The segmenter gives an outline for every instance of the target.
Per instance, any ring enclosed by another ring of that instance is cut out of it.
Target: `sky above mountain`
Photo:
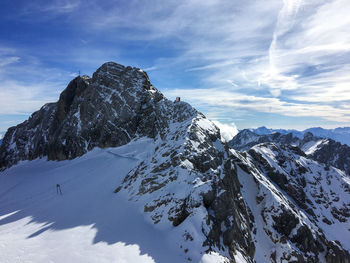
[[[236,124],[239,129],[264,125],[269,127],[302,129],[315,126],[327,127],[350,126],[350,0],[272,0],[268,1],[252,0],[190,0],[164,1],[160,0],[138,1],[134,0],[100,1],[85,0],[19,1],[1,0],[0,8],[0,132],[26,119],[30,114],[46,103],[56,101],[60,93],[77,73],[91,75],[103,62],[112,61],[141,68],[147,71],[153,84],[170,99],[180,96],[212,119],[228,125]]]

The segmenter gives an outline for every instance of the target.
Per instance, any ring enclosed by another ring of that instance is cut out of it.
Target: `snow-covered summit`
[[[315,136],[310,132],[306,132],[303,137],[299,138],[290,133],[286,134],[282,134],[278,132],[270,134],[259,135],[249,130],[243,130],[235,136],[228,144],[233,148],[242,151],[246,151],[258,144],[268,142],[272,142],[284,145],[290,145],[298,147],[310,158],[324,164],[333,166],[342,170],[347,174],[350,175],[350,148],[347,144],[342,144],[333,140]]]

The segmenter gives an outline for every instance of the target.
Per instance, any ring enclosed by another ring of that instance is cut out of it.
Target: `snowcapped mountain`
[[[252,212],[254,219],[253,235],[257,248],[255,257],[268,257],[265,261],[278,262],[284,260],[288,262],[346,262],[349,253],[343,251],[334,243],[328,240],[335,240],[349,251],[349,234],[343,234],[348,231],[350,211],[349,206],[350,197],[349,192],[349,178],[341,171],[332,167],[330,169],[304,156],[299,149],[292,146],[280,145],[272,143],[263,143],[255,146],[246,153],[246,165],[250,168],[238,173],[240,181],[243,185],[242,190],[243,196]],[[270,254],[266,253],[270,249]]]
[[[255,145],[260,143],[267,142],[277,141],[286,144],[295,144],[299,139],[293,136],[291,133],[287,134],[275,133],[263,135],[259,135],[255,133],[248,129],[246,129],[241,131],[230,141],[228,143],[230,147],[240,151],[244,151],[248,150]]]
[[[291,133],[296,137],[301,138],[307,133],[310,132],[315,136],[323,138],[328,138],[341,143],[350,146],[350,127],[340,127],[333,129],[326,129],[319,127],[309,128],[303,131],[298,131],[293,129],[289,130],[283,129],[270,129],[263,126],[255,129],[249,129],[253,132],[259,135],[266,135],[276,133],[286,134]]]
[[[150,83],[146,73],[136,68],[126,67],[113,63],[106,63],[93,74],[92,78],[85,76],[75,78],[61,94],[58,102],[46,104],[38,111],[34,113],[28,120],[17,126],[9,129],[4,137],[0,153],[1,162],[0,167],[8,167],[16,163],[20,160],[33,159],[47,155],[49,160],[57,160],[72,159],[82,155],[95,147],[119,146],[125,144],[134,138],[143,136],[152,137],[162,134],[164,115],[156,114],[156,110],[162,112],[160,108],[167,106],[163,103],[157,104],[164,97]]]
[[[255,134],[262,135],[266,135],[276,133],[286,134],[291,133],[295,136],[298,137],[302,137],[303,135],[303,133],[294,129],[274,129],[268,128],[264,126],[253,129],[248,129],[251,131],[255,133]]]
[[[141,70],[109,62],[101,66],[91,77],[76,77],[62,93],[58,102],[45,105],[25,122],[9,129],[0,148],[0,242],[5,242],[6,246],[0,246],[0,261],[25,260],[39,262],[57,261],[64,262],[243,262],[350,262],[349,248],[349,227],[350,182],[344,172],[311,159],[297,147],[268,143],[256,145],[247,152],[238,152],[222,141],[219,128],[187,103],[168,101],[150,82],[146,73]],[[254,144],[261,137],[247,130],[241,133],[240,145]],[[56,183],[63,189],[63,195],[57,195]],[[75,248],[59,245],[64,240]],[[285,143],[294,138],[285,136]]]
[[[344,171],[348,175],[350,175],[350,147],[345,144],[341,144],[333,140],[314,136],[311,132],[305,133],[303,138],[294,137],[292,133],[285,134],[275,133],[264,135],[259,135],[249,130],[243,130],[235,136],[229,143],[230,147],[239,150],[247,151],[248,150],[255,145],[267,142],[272,142],[284,145],[290,145],[298,147],[310,158],[320,163],[335,167]]]

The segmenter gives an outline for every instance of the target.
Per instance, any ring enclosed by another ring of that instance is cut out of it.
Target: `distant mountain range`
[[[271,129],[267,128],[264,126],[254,129],[249,129],[253,132],[259,135],[265,135],[275,133],[277,132],[282,134],[286,134],[291,133],[295,136],[299,138],[301,138],[308,132],[310,132],[315,136],[323,138],[329,138],[335,141],[337,141],[343,144],[348,144],[346,145],[350,146],[350,127],[340,127],[333,129],[326,129],[319,127],[310,128],[302,131],[300,131],[292,129]]]

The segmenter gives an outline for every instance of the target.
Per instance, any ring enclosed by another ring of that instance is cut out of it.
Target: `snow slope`
[[[248,172],[242,169],[238,174],[242,189],[243,198],[247,203],[255,219],[253,232],[256,245],[255,261],[259,263],[268,262],[278,262],[282,260],[302,262],[306,260],[308,262],[334,262],[328,258],[332,251],[338,250],[338,244],[342,245],[345,249],[350,250],[349,221],[348,217],[350,200],[349,188],[350,182],[345,173],[332,167],[328,169],[323,165],[298,154],[295,148],[269,143],[255,145],[248,153],[246,163],[250,167]],[[345,260],[345,254],[336,257],[338,263],[340,259]],[[322,247],[333,247],[329,252],[325,252]],[[304,251],[304,259],[297,254]]]
[[[144,207],[139,203],[128,200],[128,194],[114,193],[115,187],[121,183],[127,173],[153,152],[156,145],[153,139],[142,138],[120,147],[103,149],[96,148],[79,158],[60,162],[41,159],[30,161],[22,161],[17,165],[6,170],[0,174],[0,262],[96,262],[170,262],[184,262],[183,250],[174,245],[182,242],[177,239],[183,229],[172,227],[165,228],[154,224],[144,212]],[[201,256],[199,261],[203,263],[221,263],[228,262],[226,258],[214,252]],[[63,193],[62,197],[56,193],[56,184],[60,184]],[[188,242],[195,247],[201,246],[200,242]]]
[[[177,251],[173,249],[170,243],[164,242],[170,238],[166,233],[154,228],[153,224],[146,221],[138,206],[128,201],[121,195],[117,195],[113,193],[115,187],[124,178],[125,174],[152,150],[153,140],[145,139],[117,148],[95,149],[82,157],[71,161],[56,162],[39,159],[32,161],[24,161],[0,174],[0,262],[155,262],[181,262]],[[55,186],[58,182],[62,186],[63,196],[57,195]]]

